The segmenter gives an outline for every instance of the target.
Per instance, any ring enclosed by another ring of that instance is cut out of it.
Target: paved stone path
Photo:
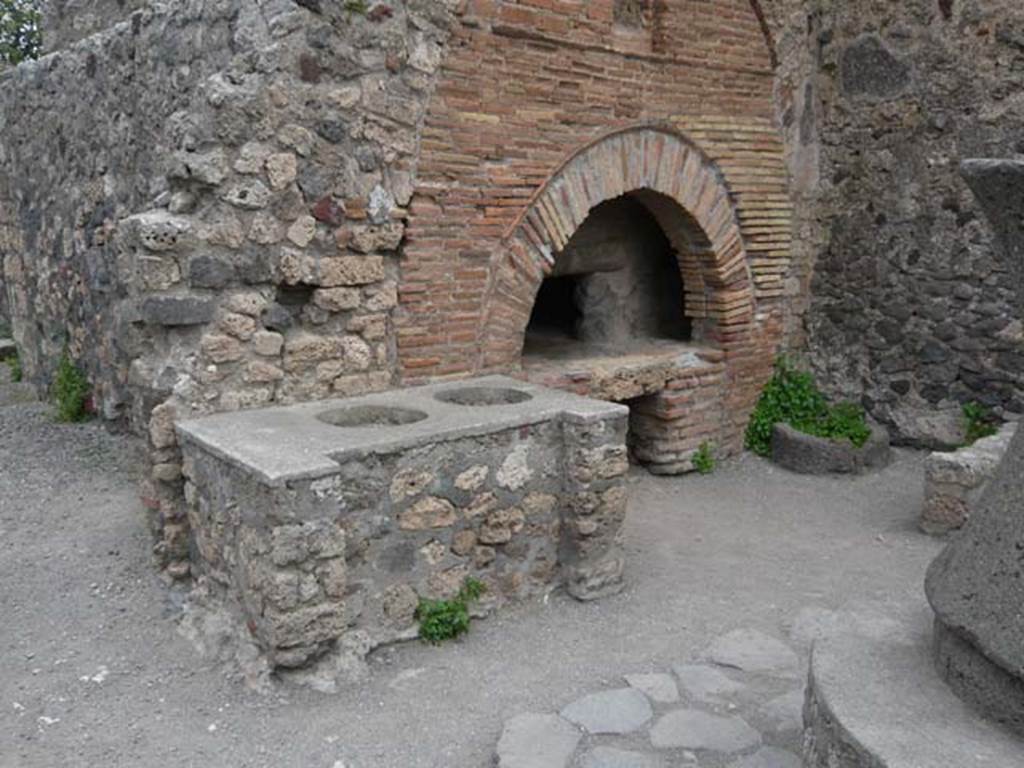
[[[672,669],[624,675],[621,684],[588,694],[566,705],[559,713],[525,713],[507,720],[496,750],[498,768],[669,768],[676,765],[698,768],[800,768],[803,762],[795,752],[801,731],[805,668],[796,652],[781,640],[754,629],[737,629],[716,639],[696,660],[674,665]]]

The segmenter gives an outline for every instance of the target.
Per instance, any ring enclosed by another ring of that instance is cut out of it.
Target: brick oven
[[[770,368],[781,330],[782,280],[789,265],[790,218],[782,146],[773,122],[771,95],[773,52],[757,3],[744,0],[718,3],[623,0],[586,3],[553,0],[547,4],[472,2],[455,36],[423,128],[418,176],[401,263],[400,303],[396,316],[399,371],[404,382],[497,371],[632,406],[630,440],[634,456],[660,474],[689,471],[693,453],[705,442],[722,455],[740,450],[745,421]]]

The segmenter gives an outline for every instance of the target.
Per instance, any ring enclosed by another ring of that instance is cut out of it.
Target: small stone
[[[521,444],[516,446],[503,462],[496,475],[498,483],[501,487],[511,490],[517,490],[523,487],[533,475],[528,464],[528,457],[529,445]]]
[[[344,219],[344,210],[331,196],[325,196],[316,202],[312,209],[312,215],[316,220],[332,226],[337,227],[341,224]]]
[[[553,714],[522,714],[506,722],[496,750],[497,768],[566,768],[581,738],[579,731],[564,720]]]
[[[330,598],[339,599],[344,597],[347,585],[347,570],[344,559],[339,557],[328,560],[317,567],[316,572],[325,593]]]
[[[189,264],[189,280],[192,287],[199,288],[220,289],[228,285],[234,277],[234,268],[230,263],[218,258],[209,256],[199,256],[191,260]]]
[[[407,468],[395,474],[390,485],[390,494],[392,501],[399,502],[411,497],[418,495],[428,488],[435,478],[432,472],[417,468]]]
[[[361,302],[361,295],[359,289],[344,287],[319,289],[314,292],[313,301],[316,306],[331,312],[338,312],[351,310],[357,308]]]
[[[728,768],[802,768],[804,764],[801,758],[789,751],[773,747],[764,747],[756,752],[741,759],[731,764]]]
[[[290,153],[278,153],[268,157],[265,162],[266,169],[271,188],[275,190],[282,190],[296,180],[297,174],[297,163],[295,155]]]
[[[314,140],[313,134],[309,131],[301,126],[293,124],[289,124],[281,128],[277,136],[278,141],[284,146],[295,150],[295,152],[304,157],[310,154]]]
[[[390,587],[385,591],[382,602],[382,612],[387,622],[394,626],[405,626],[411,624],[414,620],[419,601],[419,597],[413,588],[406,584],[401,584]]]
[[[478,569],[482,569],[492,564],[496,558],[496,552],[492,547],[486,546],[478,546],[474,549],[473,558],[473,565]]]
[[[217,364],[237,361],[243,357],[243,349],[239,341],[229,336],[218,334],[209,334],[202,337],[200,345],[204,357]]]
[[[249,210],[254,210],[266,207],[269,202],[271,193],[260,181],[253,179],[235,183],[227,188],[221,196],[224,201],[236,207]]]
[[[782,642],[755,629],[737,629],[715,640],[707,651],[707,657],[716,664],[749,672],[770,673],[785,676],[797,676],[800,670],[800,662],[795,652]]]
[[[253,336],[252,343],[254,351],[259,355],[264,356],[278,356],[281,352],[284,342],[284,338],[281,334],[270,331],[258,331]]]
[[[420,548],[420,553],[429,565],[435,565],[441,562],[447,554],[447,548],[442,544],[436,540],[432,540]]]
[[[446,500],[435,497],[426,497],[399,515],[399,527],[403,530],[420,530],[441,528],[451,526],[456,521],[456,514],[453,505]]]
[[[452,541],[452,550],[456,555],[463,556],[468,556],[473,550],[477,542],[477,538],[474,532],[469,530],[463,530],[455,534]]]
[[[470,468],[458,475],[454,482],[456,488],[463,491],[474,491],[480,488],[485,481],[489,472],[489,468],[484,465],[479,465]]]
[[[275,565],[283,567],[297,563],[306,559],[309,553],[306,541],[306,528],[301,525],[285,525],[274,528],[272,532],[272,559]]]
[[[664,764],[655,757],[637,752],[628,751],[602,746],[594,749],[585,756],[580,764],[581,768],[660,768]]]
[[[254,335],[256,328],[256,322],[254,318],[249,316],[233,313],[229,313],[224,315],[219,323],[221,330],[241,340],[246,341],[250,340]]]
[[[274,216],[265,212],[259,212],[254,217],[250,226],[248,237],[254,242],[264,245],[274,244],[280,242],[284,235],[282,223]]]
[[[723,717],[712,715],[702,711],[685,709],[668,713],[658,720],[650,731],[651,741],[654,746],[661,749],[680,749],[708,750],[725,753],[732,753],[744,750],[759,744],[762,738],[746,721],[738,717]]]
[[[731,696],[745,689],[744,685],[731,679],[720,671],[712,667],[701,665],[676,665],[674,669],[684,691],[692,701],[704,703]]]
[[[272,148],[268,145],[257,142],[249,142],[241,147],[238,157],[234,165],[235,170],[239,173],[246,174],[254,174],[259,173],[264,166],[266,159],[272,152]]]
[[[182,466],[178,463],[168,462],[170,463],[162,463],[154,464],[151,470],[151,476],[154,480],[163,482],[172,483],[181,479],[182,475]]]
[[[303,248],[309,245],[315,236],[316,232],[316,220],[311,216],[302,216],[292,223],[287,232],[287,236],[288,240],[297,246]]]
[[[151,414],[149,426],[150,441],[157,450],[174,446],[177,442],[174,427],[174,423],[176,416],[176,409],[171,403],[164,403],[155,407]]]
[[[626,682],[632,687],[644,693],[652,700],[658,703],[673,703],[679,701],[679,693],[675,682],[669,674],[634,674],[625,676]]]
[[[371,350],[364,340],[354,336],[345,336],[340,341],[341,349],[346,368],[350,371],[365,371],[370,367],[373,361]]]
[[[255,292],[240,293],[229,296],[223,300],[222,307],[227,311],[254,317],[258,317],[267,303],[266,299],[260,294]]]
[[[653,711],[647,697],[635,688],[624,688],[589,695],[574,702],[561,711],[561,717],[580,726],[592,734],[621,734],[630,733],[639,729],[653,717]]]
[[[265,328],[271,331],[282,332],[287,330],[294,324],[294,319],[288,309],[275,302],[264,309],[261,315],[261,321]]]
[[[257,383],[270,383],[283,380],[285,375],[281,369],[273,365],[262,361],[257,360],[249,363],[247,368],[245,377],[247,381]]]
[[[478,537],[483,544],[504,544],[509,542],[515,534],[524,529],[525,517],[521,509],[515,508],[508,508],[495,511],[489,514],[480,529]]]
[[[548,515],[554,512],[558,504],[558,497],[552,494],[542,493],[534,493],[527,495],[522,504],[528,518],[540,517]]]

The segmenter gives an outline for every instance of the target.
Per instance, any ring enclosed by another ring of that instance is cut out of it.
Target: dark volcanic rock
[[[936,654],[939,670],[956,693],[996,719],[1024,732],[1024,531],[1024,430],[1019,430],[979,506],[979,511],[968,523],[961,535],[931,564],[926,580],[926,591],[937,618]],[[962,171],[986,210],[1005,245],[1019,292],[1023,293],[1021,262],[1024,257],[1024,161],[967,161]]]
[[[861,474],[887,465],[890,458],[890,445],[887,430],[875,425],[867,442],[859,448],[847,440],[833,440],[805,434],[786,424],[775,425],[772,437],[772,460],[777,464],[794,472],[813,475],[836,474]]]

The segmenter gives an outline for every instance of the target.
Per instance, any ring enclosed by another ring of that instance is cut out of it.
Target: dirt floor
[[[476,624],[466,641],[438,648],[413,643],[376,653],[370,681],[332,696],[293,686],[277,686],[271,694],[254,694],[203,657],[176,631],[183,595],[162,583],[150,559],[151,540],[134,489],[141,443],[105,433],[100,424],[56,425],[45,406],[16,402],[11,386],[0,383],[0,767],[55,766],[385,768],[488,767],[504,720],[520,712],[553,710],[628,673],[667,668],[698,657],[710,640],[736,627],[754,627],[786,640],[800,609],[876,604],[894,613],[920,603],[924,570],[941,546],[914,527],[922,495],[922,454],[900,451],[889,470],[862,479],[810,479],[789,474],[751,455],[727,462],[709,477],[656,478],[634,469],[627,531],[628,586],[621,596],[582,605],[559,593]]]

